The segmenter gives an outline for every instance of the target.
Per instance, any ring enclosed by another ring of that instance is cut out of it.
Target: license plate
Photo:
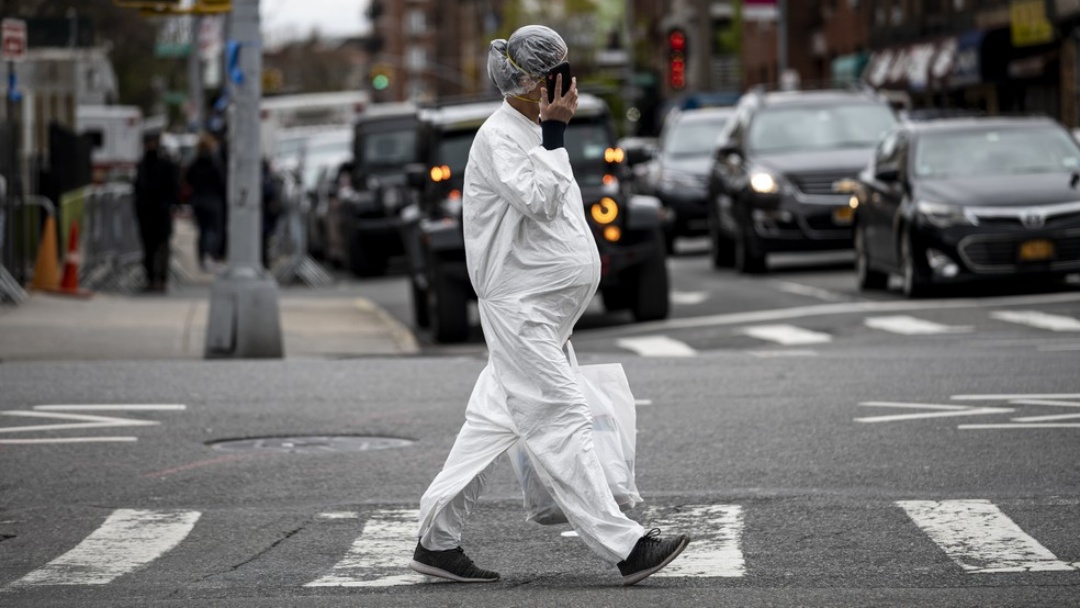
[[[849,225],[852,223],[854,215],[854,209],[849,206],[845,206],[843,207],[837,207],[833,212],[833,220],[835,224],[842,225]]]
[[[1019,250],[1019,261],[1044,261],[1053,258],[1054,254],[1054,242],[1044,239],[1026,241],[1021,244]]]

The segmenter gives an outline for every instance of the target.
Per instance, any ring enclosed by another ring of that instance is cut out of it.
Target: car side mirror
[[[717,160],[724,161],[733,156],[737,157],[741,156],[739,149],[733,142],[723,142],[714,150],[714,158]]]
[[[406,166],[405,170],[406,178],[406,182],[409,188],[419,190],[423,189],[427,178],[427,171],[424,165],[419,163],[413,163]]]
[[[627,166],[634,166],[646,162],[655,158],[656,154],[655,150],[651,147],[645,146],[640,147],[634,147],[626,150],[626,162]]]
[[[887,165],[883,166],[880,166],[875,169],[874,175],[875,179],[881,182],[894,183],[899,181],[900,177],[900,172],[898,167]]]

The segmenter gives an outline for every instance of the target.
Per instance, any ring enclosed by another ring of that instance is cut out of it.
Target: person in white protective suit
[[[555,87],[555,100],[549,103],[543,83],[545,74],[567,57],[566,43],[550,28],[536,25],[519,28],[506,40],[495,40],[490,44],[488,72],[506,99],[501,107],[482,125],[474,139],[464,176],[463,220],[468,272],[478,298],[480,317],[490,356],[468,402],[465,422],[443,468],[421,499],[419,539],[410,567],[417,572],[461,582],[494,582],[500,575],[477,567],[459,547],[465,522],[499,456],[522,437],[545,485],[584,543],[607,562],[618,565],[625,584],[634,584],[669,564],[690,542],[687,535],[661,539],[656,529],[649,532],[623,514],[612,495],[593,447],[591,414],[563,348],[598,287],[601,272],[598,251],[584,213],[584,204],[561,139],[577,105],[576,78],[566,95],[561,95],[561,75]]]

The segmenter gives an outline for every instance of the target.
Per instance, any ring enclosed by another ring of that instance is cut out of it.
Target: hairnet
[[[488,74],[504,96],[520,95],[532,89],[552,67],[565,60],[568,51],[566,44],[560,35],[549,27],[538,25],[529,25],[516,29],[508,39],[496,39],[491,42],[488,61]]]

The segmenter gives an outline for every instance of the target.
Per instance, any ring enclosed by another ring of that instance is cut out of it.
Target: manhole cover
[[[305,453],[314,454],[321,453],[354,452],[398,448],[411,445],[413,441],[399,438],[370,436],[298,436],[296,437],[273,437],[227,440],[209,443],[214,448],[222,451],[235,452],[245,452],[254,451],[288,453]]]

